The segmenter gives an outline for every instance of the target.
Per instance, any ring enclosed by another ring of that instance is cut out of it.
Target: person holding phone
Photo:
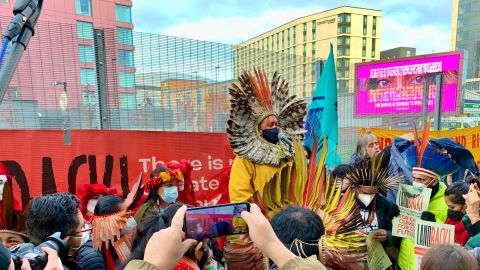
[[[143,260],[131,260],[124,270],[166,270],[174,269],[185,253],[192,249],[198,242],[193,239],[185,239],[183,230],[186,210],[187,206],[182,206],[176,213],[172,220],[170,227],[161,230],[153,234],[148,243],[145,249]],[[295,269],[312,270],[322,270],[326,269],[324,265],[313,256],[305,259],[297,256],[285,247],[275,234],[270,224],[257,205],[251,204],[251,211],[243,211],[241,215],[248,225],[250,234],[242,236],[242,240],[248,242],[253,241],[254,244],[282,270],[291,270]]]
[[[190,176],[193,167],[186,161],[177,162],[171,161],[162,166],[155,169],[152,172],[149,179],[144,183],[145,190],[149,190],[149,195],[145,203],[140,207],[135,215],[135,219],[139,224],[145,216],[153,214],[179,201],[185,204],[195,205],[195,202],[193,192],[193,187]]]

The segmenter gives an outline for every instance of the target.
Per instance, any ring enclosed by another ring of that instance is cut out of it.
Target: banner
[[[15,196],[25,206],[31,197],[56,192],[67,192],[75,193],[78,186],[88,183],[103,183],[108,186],[115,186],[120,193],[126,194],[142,170],[147,178],[153,169],[171,160],[189,160],[193,166],[192,178],[194,185],[197,205],[215,204],[220,200],[224,191],[228,189],[227,182],[228,168],[232,164],[234,156],[226,137],[226,133],[153,132],[145,131],[81,130],[71,130],[71,145],[64,145],[64,132],[60,130],[1,130],[0,137],[3,141],[0,159],[8,168],[11,174],[15,177],[14,186]]]
[[[443,244],[447,244],[454,245],[454,237],[455,229],[454,225],[450,225],[420,220],[418,220],[415,229],[415,236],[414,240],[415,244],[414,251],[414,257],[415,269],[420,269],[421,260],[426,250],[431,247],[435,245]]]
[[[431,138],[436,138],[449,137],[456,141],[470,151],[473,155],[478,166],[480,166],[480,127],[472,127],[474,128],[469,128],[453,130],[439,131],[430,131],[429,136]],[[401,136],[413,132],[410,130],[393,130],[373,128],[368,129],[378,138],[380,148],[382,149],[387,146],[392,144],[393,138]],[[362,135],[365,131],[365,129],[361,129],[360,132]],[[419,136],[421,137],[422,132],[419,132]]]
[[[430,188],[412,186],[400,183],[397,195],[396,202],[400,210],[400,215],[392,220],[392,235],[399,237],[413,239],[415,236],[415,230],[417,222],[421,217],[422,212],[428,210],[428,205],[430,200],[431,192]]]

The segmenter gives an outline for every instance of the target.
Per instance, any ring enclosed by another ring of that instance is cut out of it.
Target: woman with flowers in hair
[[[190,177],[192,169],[191,164],[187,161],[175,162],[177,161],[170,161],[163,166],[155,169],[152,172],[149,179],[145,182],[144,186],[146,191],[149,191],[149,195],[146,201],[138,210],[135,216],[135,219],[138,223],[146,216],[157,213],[168,206],[177,202],[181,202],[185,204],[195,205],[192,182]]]

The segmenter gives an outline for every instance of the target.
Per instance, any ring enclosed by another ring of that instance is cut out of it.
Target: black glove
[[[421,220],[435,222],[436,220],[435,215],[432,213],[428,211],[423,211],[421,216]]]

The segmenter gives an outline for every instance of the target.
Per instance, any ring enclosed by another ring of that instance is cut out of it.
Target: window
[[[125,67],[133,67],[134,65],[134,58],[133,51],[124,50],[120,50],[119,48],[118,52],[119,60],[119,65]]]
[[[307,23],[303,23],[303,31],[306,32],[307,30]]]
[[[92,40],[93,38],[93,24],[88,22],[78,21],[77,22],[77,37],[81,39],[88,39]]]
[[[132,22],[131,17],[131,7],[117,4],[115,6],[116,10],[115,11],[116,17],[116,21],[130,23]]]
[[[362,41],[362,46],[365,47],[366,45],[366,38],[363,38]]]
[[[315,20],[313,21],[312,22],[312,29],[316,29],[316,20]]]
[[[347,23],[351,22],[351,15],[347,13],[343,13],[343,14],[338,15],[338,22],[341,23]]]
[[[374,58],[375,58],[375,52],[373,49],[371,52],[371,57]]]
[[[349,68],[349,59],[338,59],[337,62],[337,67],[340,68]]]
[[[316,32],[314,32],[312,33],[313,37],[313,40],[316,40]]]
[[[362,52],[362,57],[366,57],[366,49],[363,49]]]
[[[372,36],[376,36],[376,29],[373,29],[372,32]]]
[[[94,92],[86,91],[82,91],[82,103],[83,107],[87,107],[95,105],[95,94]]]
[[[367,29],[365,26],[363,29],[363,34],[364,36],[367,35]]]
[[[134,88],[135,86],[135,77],[134,73],[128,72],[119,72],[119,81],[120,87],[125,88]]]
[[[80,69],[81,83],[82,86],[92,86],[96,85],[96,73],[94,69]]]
[[[120,96],[120,108],[123,109],[135,109],[137,104],[136,100],[136,96],[135,94],[127,93],[121,93]]]
[[[367,23],[367,17],[365,14],[363,17],[363,24],[366,25]]]
[[[338,28],[338,34],[350,34],[350,26],[348,25],[339,25]]]
[[[86,16],[92,16],[91,7],[91,1],[89,0],[76,0],[76,14]]]
[[[341,36],[343,37],[339,37],[338,40],[338,44],[339,46],[346,45],[350,45],[350,37],[346,36]]]
[[[376,26],[377,22],[377,17],[374,16],[373,19],[373,26]]]
[[[409,50],[407,50],[406,53],[406,57],[412,56],[411,55],[412,52]]]
[[[85,63],[91,63],[95,62],[95,57],[94,53],[93,48],[92,46],[80,45],[79,46],[79,56],[80,62]]]
[[[350,49],[348,48],[338,48],[337,52],[337,56],[349,56],[350,54]]]
[[[304,32],[303,37],[303,42],[306,42],[307,40],[307,36],[306,32]]]

